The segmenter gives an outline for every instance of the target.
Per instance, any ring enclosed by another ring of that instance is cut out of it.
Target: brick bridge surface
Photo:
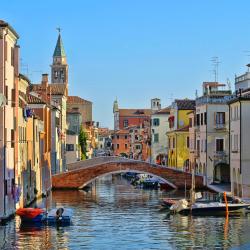
[[[83,187],[99,177],[102,176],[114,173],[131,172],[143,173],[150,174],[159,178],[167,183],[174,188],[184,189],[185,184],[187,188],[191,188],[192,177],[190,173],[185,172],[172,168],[149,163],[147,162],[134,160],[118,157],[98,157],[90,160],[80,161],[73,163],[67,165],[68,171],[64,173],[58,174],[52,176],[52,185],[54,189],[78,189]],[[195,182],[196,188],[203,188],[203,177],[199,175],[195,175]]]

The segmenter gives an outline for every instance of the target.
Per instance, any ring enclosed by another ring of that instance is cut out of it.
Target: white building
[[[167,108],[162,109],[152,114],[151,119],[151,152],[152,162],[161,164],[166,165],[167,163],[168,141],[166,135],[169,129],[169,124],[168,119],[170,114],[170,110],[167,106]]]
[[[230,125],[230,158],[231,180],[231,190],[233,195],[245,198],[250,198],[250,144],[250,78],[250,73],[248,72],[240,76],[235,78],[236,97],[229,102],[230,120],[229,127]]]
[[[229,122],[227,101],[229,101],[231,97],[231,91],[220,89],[226,85],[215,82],[203,82],[203,96],[196,99],[196,116],[195,120],[196,132],[196,148],[195,152],[196,164],[196,172],[204,175],[204,184],[210,184],[214,182],[223,183],[230,183],[229,151]]]

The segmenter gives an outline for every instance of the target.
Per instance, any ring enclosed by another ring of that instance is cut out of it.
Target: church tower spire
[[[53,63],[51,66],[51,83],[59,83],[68,85],[68,66],[66,58],[66,54],[64,48],[61,36],[61,29],[59,28],[57,28],[58,32],[59,32],[57,41],[55,49],[53,55]]]

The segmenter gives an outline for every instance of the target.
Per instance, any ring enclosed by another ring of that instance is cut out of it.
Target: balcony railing
[[[215,151],[214,154],[214,159],[217,160],[226,160],[228,156],[226,152],[224,151]]]
[[[222,124],[215,124],[214,128],[217,130],[225,130],[226,128],[226,124],[224,123]]]

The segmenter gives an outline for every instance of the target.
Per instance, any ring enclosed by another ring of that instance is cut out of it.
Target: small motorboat
[[[60,224],[70,224],[72,215],[73,213],[71,209],[66,209],[68,208],[59,207],[61,208],[55,208],[51,210],[47,213],[46,220],[49,223],[55,224],[53,223]]]
[[[19,208],[16,212],[16,214],[20,216],[23,223],[24,222],[31,222],[29,223],[38,222],[42,222],[43,219],[45,215],[45,210],[44,210],[40,208]]]
[[[242,203],[234,203],[212,202],[196,202],[192,204],[189,204],[188,200],[182,199],[173,204],[170,208],[170,209],[173,213],[177,213],[185,215],[189,215],[189,214],[201,216],[210,216],[231,215],[239,214],[244,212],[250,205],[250,204]]]

